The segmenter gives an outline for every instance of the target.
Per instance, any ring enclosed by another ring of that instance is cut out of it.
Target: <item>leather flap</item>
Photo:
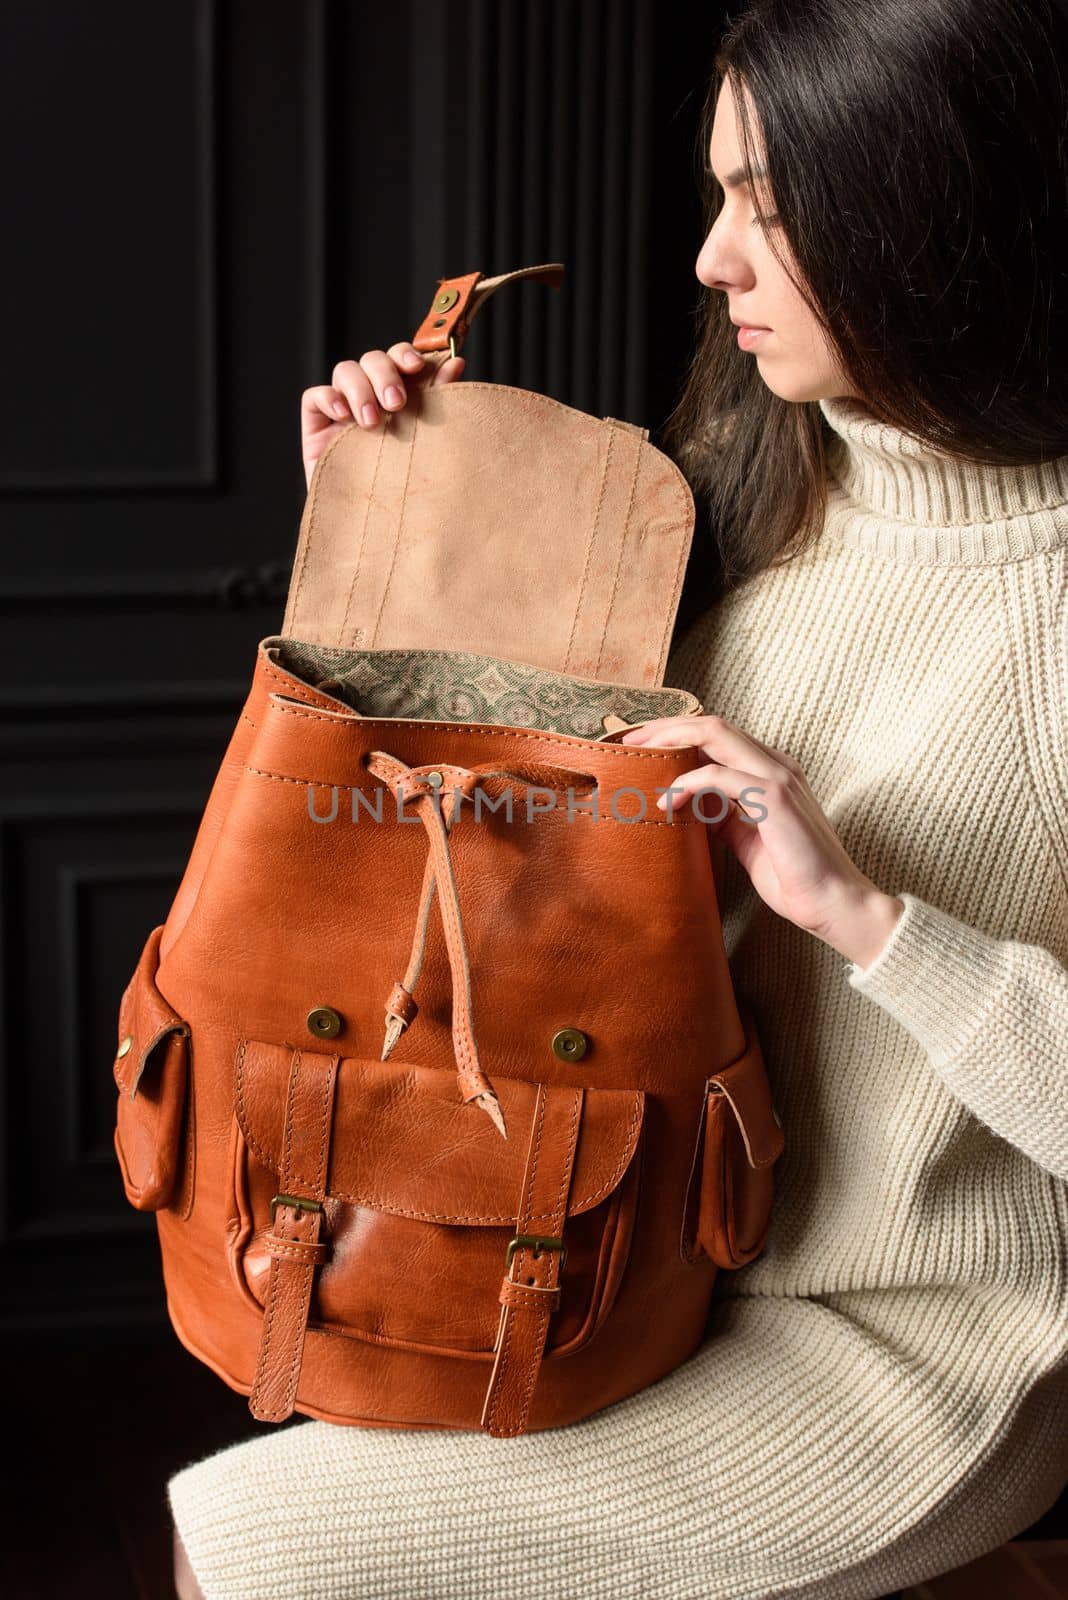
[[[706,1092],[713,1094],[723,1094],[730,1104],[743,1139],[749,1164],[756,1169],[773,1163],[784,1150],[784,1136],[773,1107],[772,1095],[759,1040],[751,1015],[743,1009],[740,1013],[745,1030],[746,1041],[743,1053],[733,1062],[706,1080]]]
[[[316,463],[304,508],[281,635],[333,648],[466,650],[602,681],[649,688],[662,685],[694,524],[693,493],[676,463],[634,428],[575,409],[537,392],[466,379],[442,386],[410,385],[406,405],[370,430],[353,423],[341,430]]]
[[[512,1225],[524,1176],[537,1091],[536,1083],[489,1073],[504,1111],[509,1137],[504,1141],[487,1116],[460,1100],[456,1071],[364,1058],[342,1058],[338,1069],[327,1188],[327,1196],[378,1210],[405,1213],[432,1221],[470,1225]],[[586,1088],[568,1209],[572,1215],[591,1208],[615,1190],[635,1153],[644,1115],[644,1091]],[[258,1160],[271,1171],[279,1171],[286,1090],[294,1053],[293,1045],[245,1039],[238,1044],[235,1061],[235,1107],[241,1131]],[[548,1092],[573,1095],[575,1088],[561,1086]]]
[[[128,1037],[132,1040],[124,1052],[116,1055],[113,1070],[117,1086],[132,1099],[152,1051],[165,1035],[172,1032],[188,1036],[190,1027],[174,1010],[156,987],[155,976],[159,963],[159,946],[164,923],[150,932],[135,970],[120,1002],[118,1032],[119,1050]]]

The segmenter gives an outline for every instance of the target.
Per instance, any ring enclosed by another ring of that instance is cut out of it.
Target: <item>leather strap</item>
[[[565,269],[563,263],[548,263],[512,271],[486,278],[479,271],[440,280],[429,309],[411,341],[415,348],[430,357],[439,357],[441,362],[460,350],[472,322],[486,300],[505,283],[525,278],[541,279],[557,290],[561,286]]]
[[[546,1341],[550,1318],[560,1302],[559,1280],[567,1252],[561,1248],[585,1093],[583,1085],[568,1089],[539,1082],[516,1230],[499,1295],[501,1309],[494,1348],[495,1357],[480,1421],[481,1428],[495,1437],[517,1436],[525,1430]]]
[[[285,1107],[278,1195],[274,1199],[272,1229],[265,1241],[271,1262],[259,1356],[248,1408],[259,1420],[279,1422],[292,1413],[300,1373],[315,1267],[329,1255],[329,1241],[321,1240],[322,1206],[326,1194],[334,1100],[339,1057],[293,1049]]]

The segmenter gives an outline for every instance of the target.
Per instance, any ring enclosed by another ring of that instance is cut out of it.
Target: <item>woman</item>
[[[1068,407],[1065,282],[1057,244],[1065,213],[1066,23],[1041,0],[934,0],[906,9],[871,0],[763,1],[734,21],[717,62],[702,133],[714,212],[695,270],[709,292],[705,325],[670,436],[713,528],[692,566],[714,595],[681,629],[665,680],[699,694],[708,715],[654,720],[626,741],[697,748],[688,787],[763,788],[766,816],[754,826],[734,807],[718,828],[727,847],[723,926],[737,987],[753,1001],[786,1137],[768,1246],[748,1268],[718,1277],[707,1342],[661,1382],[571,1427],[498,1441],[479,1434],[363,1430],[307,1421],[188,1466],[168,1486],[177,1526],[206,1596],[661,1597],[665,1600],[870,1597],[961,1565],[1025,1529],[1054,1502],[1068,1474],[1068,968]],[[404,342],[341,365],[302,401],[307,473],[340,426],[377,426],[423,363]],[[435,381],[460,377],[460,356]]]

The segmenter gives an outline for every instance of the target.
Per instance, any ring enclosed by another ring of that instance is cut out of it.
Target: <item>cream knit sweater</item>
[[[718,1278],[708,1340],[661,1382],[571,1427],[517,1437],[351,1428],[302,1419],[187,1466],[169,1481],[170,1506],[208,1600],[600,1600],[762,1600],[775,1596],[866,1599],[963,1563],[1026,1528],[1057,1498],[1068,1470],[1068,456],[1041,468],[978,468],[951,462],[847,400],[820,402],[831,434],[832,502],[817,545],[783,567],[760,574],[688,626],[665,674],[758,739],[795,755],[854,862],[907,908],[878,957],[863,971],[766,909],[728,852],[723,928],[737,987],[752,1000],[786,1137],[769,1243],[755,1263]]]

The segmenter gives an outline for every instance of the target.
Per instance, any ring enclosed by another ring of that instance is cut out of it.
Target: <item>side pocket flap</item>
[[[118,1047],[112,1070],[118,1089],[114,1143],[127,1199],[138,1210],[158,1210],[170,1204],[180,1169],[185,1172],[179,1214],[187,1216],[192,1204],[195,1143],[190,1082],[191,1029],[161,994],[155,983],[163,924],[151,931],[119,1006]],[[184,1157],[182,1139],[183,1115],[188,1110]]]
[[[175,1012],[156,987],[155,976],[159,963],[159,946],[164,924],[160,924],[148,937],[134,973],[122,997],[119,1010],[119,1043],[114,1065],[114,1078],[120,1090],[133,1100],[150,1055],[163,1036],[170,1032],[189,1036],[189,1025]]]
[[[741,1056],[706,1081],[707,1094],[724,1096],[729,1103],[741,1134],[750,1166],[756,1169],[770,1166],[782,1153],[785,1143],[783,1131],[772,1101],[771,1089],[759,1041],[751,1015],[743,1010],[742,1017],[746,1038],[745,1048]]]

